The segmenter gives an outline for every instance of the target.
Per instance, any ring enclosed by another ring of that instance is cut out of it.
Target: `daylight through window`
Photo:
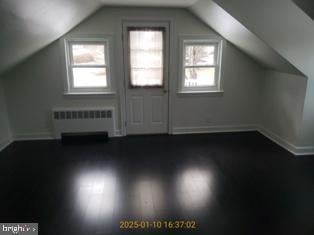
[[[185,42],[183,48],[183,79],[182,90],[210,90],[218,87],[219,65],[219,43],[205,42]]]
[[[163,77],[164,61],[163,57],[164,53],[163,30],[158,28],[131,28],[129,29],[130,63],[130,83],[131,87],[158,86],[163,86]]]
[[[69,90],[75,92],[88,92],[101,91],[109,87],[109,78],[108,56],[107,58],[108,48],[107,41],[102,41],[96,42],[92,41],[88,42],[84,41],[74,41],[72,42],[68,42],[68,62],[67,60],[68,68],[68,76]]]

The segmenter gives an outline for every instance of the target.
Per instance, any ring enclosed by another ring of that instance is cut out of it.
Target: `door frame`
[[[168,25],[168,34],[166,39],[168,44],[168,50],[169,50],[166,54],[168,62],[167,69],[165,73],[168,78],[167,81],[167,87],[168,91],[167,93],[168,99],[168,103],[167,105],[168,109],[167,122],[168,130],[167,134],[172,134],[172,126],[173,114],[171,111],[174,105],[174,101],[172,93],[174,87],[173,82],[170,82],[172,76],[173,78],[173,70],[171,64],[172,63],[175,50],[173,47],[174,43],[174,26],[173,19],[163,18],[120,18],[120,30],[119,34],[121,35],[121,44],[122,59],[121,59],[123,70],[122,74],[123,78],[119,82],[120,98],[121,126],[121,130],[118,136],[127,136],[127,113],[126,115],[127,109],[127,100],[126,102],[127,94],[126,96],[128,85],[128,71],[126,71],[127,66],[125,57],[126,49],[125,50],[124,34],[125,24],[135,24],[137,21],[139,24],[154,23],[158,24],[167,23]]]

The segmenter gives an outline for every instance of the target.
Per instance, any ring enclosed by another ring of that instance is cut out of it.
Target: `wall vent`
[[[75,111],[55,111],[53,112],[53,116],[54,120],[75,119],[95,119],[108,118],[112,118],[112,110],[91,110],[87,111],[77,110]]]
[[[55,138],[60,139],[62,133],[67,133],[72,132],[70,133],[81,132],[99,132],[104,131],[108,132],[109,137],[112,137],[114,134],[114,108],[95,108],[91,109],[82,108],[78,109],[53,109],[52,114],[54,133]]]

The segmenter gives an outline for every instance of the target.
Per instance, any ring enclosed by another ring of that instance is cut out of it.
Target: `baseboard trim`
[[[176,135],[181,134],[195,134],[210,133],[214,133],[233,132],[241,132],[256,131],[256,125],[220,125],[218,126],[208,126],[188,127],[174,127],[172,130],[172,134]]]
[[[116,129],[118,130],[115,130],[113,138],[114,137],[123,137],[124,135],[122,133],[121,129]]]
[[[177,135],[184,134],[202,134],[209,133],[240,132],[244,132],[257,131],[267,138],[296,156],[301,156],[314,155],[314,146],[297,146],[291,143],[285,139],[279,136],[263,127],[256,125],[220,125],[218,126],[209,126],[187,127],[174,127],[171,134]],[[52,132],[48,132],[26,133],[19,133],[14,135],[13,139],[5,141],[2,143],[0,143],[0,152],[7,147],[15,141],[40,140],[48,140],[55,139]],[[121,130],[116,130],[114,137],[123,137]]]
[[[287,140],[279,136],[263,127],[259,126],[258,128],[257,126],[257,131],[275,143],[288,151],[294,155],[297,156],[314,155],[314,146],[297,146],[293,144]]]
[[[15,134],[13,138],[17,141],[34,140],[48,140],[55,139],[52,132],[37,132],[35,133],[21,133]]]
[[[3,141],[0,143],[0,152],[4,150],[6,148],[15,141],[12,140],[10,139]]]

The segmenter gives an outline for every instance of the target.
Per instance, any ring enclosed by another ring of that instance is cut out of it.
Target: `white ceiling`
[[[185,7],[190,6],[196,3],[198,0],[152,0],[100,0],[100,2],[104,5],[132,6],[150,6],[169,7]]]
[[[104,5],[137,6],[172,7],[185,7],[191,10],[197,16],[219,33],[237,46],[246,53],[261,63],[271,68],[279,70],[292,70],[285,60],[276,54],[270,46],[259,44],[262,41],[254,35],[242,25],[238,22],[229,25],[235,25],[240,27],[231,28],[228,32],[228,28],[224,28],[224,23],[231,19],[225,11],[221,8],[218,13],[213,15],[213,9],[209,6],[213,6],[211,0],[65,0],[0,0],[0,22],[1,26],[0,47],[0,74],[16,65],[63,35]]]
[[[10,68],[52,42],[67,32],[76,25],[98,9],[102,5],[96,0],[26,0],[0,0],[0,22],[1,26],[0,47],[0,73]]]
[[[195,4],[190,9],[194,14],[224,37],[235,45],[251,57],[267,68],[279,71],[284,72],[295,74],[301,74],[298,70],[286,60],[282,57],[272,48],[248,29],[236,19],[225,10],[222,8],[215,2],[211,0],[200,0]]]

